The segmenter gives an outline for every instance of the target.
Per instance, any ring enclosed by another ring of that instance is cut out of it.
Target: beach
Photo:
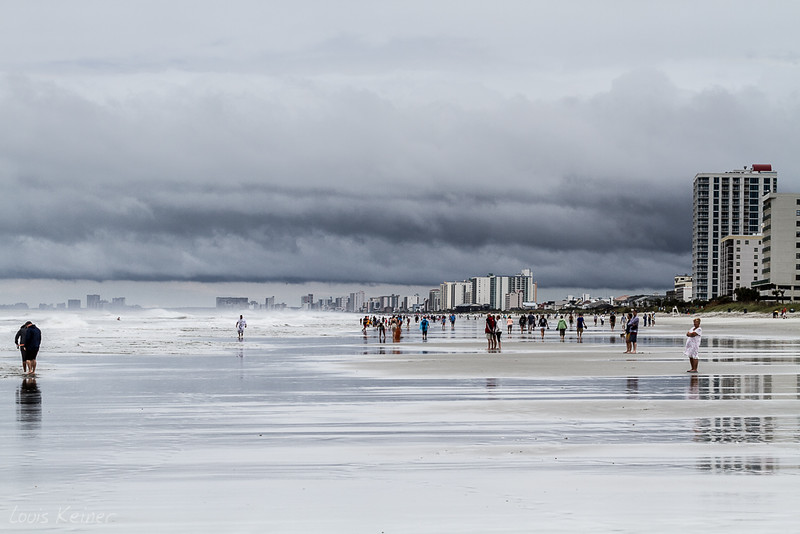
[[[248,327],[239,343],[234,325],[239,313],[149,310],[129,314],[2,313],[0,330],[9,343],[0,360],[0,424],[4,430],[0,484],[4,506],[0,522],[7,531],[184,532],[666,532],[702,530],[706,532],[792,531],[800,518],[796,504],[800,470],[800,341],[797,316],[785,320],[728,313],[703,317],[700,373],[690,376],[682,348],[692,317],[659,315],[655,326],[640,329],[639,354],[628,355],[618,332],[590,325],[579,344],[572,329],[561,344],[556,332],[503,335],[502,352],[487,352],[482,319],[459,318],[454,329],[433,325],[426,343],[413,320],[399,343],[379,343],[372,329],[364,338],[356,314],[245,313]],[[20,375],[20,359],[11,342],[20,323],[31,318],[44,332],[35,384]]]

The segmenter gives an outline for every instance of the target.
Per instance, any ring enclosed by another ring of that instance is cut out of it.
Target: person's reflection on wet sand
[[[639,382],[638,377],[628,377],[626,383],[626,391],[628,398],[632,398],[639,395]]]
[[[40,425],[42,412],[41,407],[42,399],[41,392],[38,387],[35,378],[27,377],[23,380],[17,391],[16,397],[17,409],[17,420],[24,428],[38,428]]]

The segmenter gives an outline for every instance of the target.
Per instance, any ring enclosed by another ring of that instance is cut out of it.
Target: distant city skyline
[[[79,298],[84,309],[87,294],[99,294],[102,299],[110,301],[114,298],[126,297],[126,305],[147,308],[215,308],[216,298],[222,296],[243,297],[263,303],[266,298],[274,295],[276,303],[282,302],[293,308],[299,307],[301,296],[311,293],[317,298],[344,296],[356,291],[364,291],[367,296],[389,295],[394,294],[427,296],[429,291],[440,286],[372,284],[325,284],[319,283],[297,284],[220,284],[117,282],[110,283],[86,282],[85,290],[77,292],[80,282],[44,281],[21,281],[17,284],[7,281],[0,281],[0,305],[5,306],[23,302],[33,311],[41,304],[55,305]],[[654,288],[647,287],[631,288],[626,290],[603,288],[597,289],[538,286],[539,301],[560,300],[569,295],[591,294],[596,297],[611,297],[623,295],[663,293],[672,288],[673,279],[662,287]]]

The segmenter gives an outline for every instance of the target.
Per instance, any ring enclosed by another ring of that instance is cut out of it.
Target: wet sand
[[[245,342],[203,340],[203,354],[152,354],[152,345],[124,355],[103,352],[80,354],[66,346],[57,353],[43,352],[36,384],[16,374],[17,355],[3,352],[0,423],[4,431],[0,485],[5,509],[0,521],[8,531],[46,530],[152,532],[674,532],[678,530],[712,532],[793,531],[800,517],[796,504],[800,467],[800,341],[796,336],[798,321],[724,316],[703,318],[704,337],[699,376],[691,376],[681,349],[690,318],[660,318],[656,327],[640,332],[640,355],[623,355],[624,344],[608,331],[590,328],[579,345],[571,331],[563,344],[551,329],[544,343],[537,336],[504,335],[502,353],[487,353],[479,321],[457,323],[455,331],[433,329],[426,344],[412,325],[400,344],[379,344],[374,336],[351,335],[321,340],[314,335],[276,340],[258,329],[258,319],[249,317]]]

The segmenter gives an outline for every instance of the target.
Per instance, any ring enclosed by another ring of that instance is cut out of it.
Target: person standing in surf
[[[18,349],[20,350],[23,368],[23,373],[27,373],[28,370],[24,346],[20,344],[24,344],[24,340],[27,327],[32,324],[30,321],[26,321],[21,327],[18,331],[15,336],[15,343]]]
[[[32,375],[35,374],[37,361],[36,360],[39,350],[41,342],[41,332],[35,324],[31,323],[26,326],[24,338],[23,338],[19,348],[24,349],[25,359],[23,366],[27,365],[27,370],[26,374]]]
[[[247,324],[242,315],[241,314],[239,319],[236,323],[237,333],[238,331],[238,337],[240,340],[244,338],[243,337],[244,330],[247,326]]]

